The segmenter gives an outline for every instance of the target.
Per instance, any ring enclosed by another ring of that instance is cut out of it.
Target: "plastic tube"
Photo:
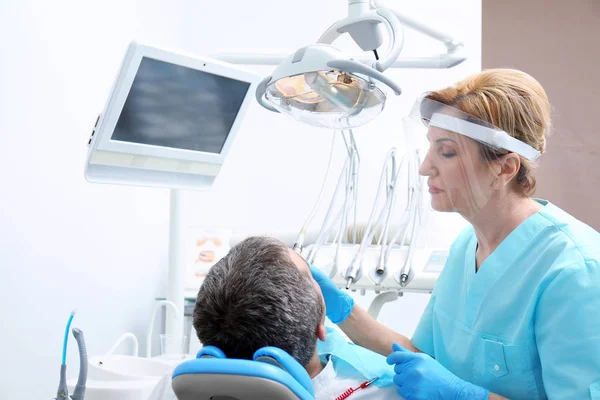
[[[417,213],[416,208],[413,212],[413,218],[411,230],[411,238],[409,246],[409,250],[404,264],[401,271],[400,278],[400,283],[402,287],[408,284],[408,279],[410,275],[410,271],[412,268],[412,257],[416,240],[415,238],[417,225]]]
[[[346,196],[345,196],[343,208],[344,212],[340,228],[337,234],[337,242],[336,251],[334,257],[334,262],[336,269],[339,261],[339,253],[342,242],[347,235],[348,227],[348,215],[351,209],[354,208],[356,218],[356,204],[353,203],[357,196],[352,196],[355,192],[355,164],[356,162],[354,150],[350,154],[351,159],[350,166],[348,170]]]
[[[364,250],[366,249],[366,245],[360,248],[351,263],[346,273],[346,288],[348,289],[350,285],[356,281],[360,276],[360,271],[362,267],[362,261],[364,257]],[[379,216],[375,225],[367,234],[363,239],[361,246],[366,243],[367,244],[372,243],[373,238],[382,222],[384,219],[385,214],[390,202],[390,196],[388,196],[385,204]]]
[[[384,273],[386,268],[385,257],[387,247],[393,245],[388,240],[388,235],[390,222],[392,216],[396,198],[396,188],[395,183],[390,194],[392,196],[390,206],[389,206],[382,236],[382,242],[380,255],[379,262],[377,268],[377,273],[382,274]],[[394,182],[397,182],[397,177],[393,177]]]
[[[377,269],[377,274],[383,274],[387,266],[387,260],[392,247],[398,237],[403,224],[402,221],[399,228],[393,236],[391,240],[388,240],[389,226],[393,213],[394,207],[396,203],[398,186],[398,181],[407,158],[406,155],[404,155],[399,166],[395,171],[395,176],[393,176],[392,199],[385,225],[383,236],[383,242],[379,262]],[[404,215],[402,219],[404,221]]]
[[[362,240],[358,251],[348,268],[346,270],[345,277],[347,282],[346,285],[347,290],[351,284],[356,281],[360,273],[362,257],[367,244],[371,242],[377,228],[372,228],[373,219],[375,215],[379,201],[384,180],[386,176],[386,167],[389,159],[395,154],[396,150],[394,147],[387,154],[384,164],[384,169],[381,174],[375,200],[367,225],[366,230]],[[381,213],[378,219],[378,225],[382,217]]]
[[[414,186],[411,185],[412,197],[413,195],[410,213],[412,217],[412,221],[410,241],[407,257],[403,266],[399,277],[401,286],[406,286],[408,283],[411,275],[412,263],[412,258],[416,241],[417,225],[418,210],[420,206],[420,193],[419,176],[417,175],[410,178],[415,182]],[[418,163],[417,155],[412,159],[413,163]],[[412,170],[416,171],[415,165]]]
[[[338,226],[336,234],[332,243],[340,243],[347,229],[347,210],[353,206],[352,201],[353,199],[350,192],[346,189],[346,194],[342,208],[338,212],[332,223],[328,226],[324,227],[323,234],[318,238],[313,247],[313,251],[310,255],[310,259],[314,258],[322,245],[326,243]],[[346,185],[348,185],[348,181],[351,177],[350,173],[352,165],[352,161],[346,170],[347,180]],[[338,250],[339,252],[339,245]]]
[[[306,220],[301,230],[294,246],[294,247],[298,246],[301,249],[303,245],[304,235],[315,214],[317,209],[320,204],[326,183],[327,182],[330,170],[334,147],[335,143],[336,131],[334,131],[332,141],[330,152],[325,175],[316,201],[314,206]]]
[[[67,346],[69,334],[72,321],[77,310],[73,310],[71,313],[66,326],[63,344],[62,359],[61,364],[64,365],[66,364]]]
[[[389,207],[389,200],[390,202],[389,191],[386,197],[386,202],[384,203],[384,207],[377,220],[376,224],[373,226],[372,224],[375,213],[377,209],[377,205],[381,194],[384,178],[387,179],[387,166],[389,159],[395,157],[396,148],[389,151],[384,164],[384,169],[381,175],[376,197],[370,217],[366,228],[367,234],[363,238],[360,251],[363,252],[367,245],[371,243],[374,236],[383,219],[385,212],[386,207]],[[366,237],[369,240],[365,240]]]
[[[356,163],[354,183],[354,197],[353,206],[354,210],[353,221],[353,227],[352,243],[357,243],[357,231],[356,227],[357,223],[358,198],[359,181],[358,176],[360,169],[360,158],[357,154],[357,159]]]
[[[322,234],[318,237],[310,251],[307,257],[307,261],[312,264],[318,252],[323,245],[328,239],[336,228],[336,225],[338,225],[341,218],[344,210],[340,209],[336,215],[332,223],[327,227],[323,227]]]
[[[357,172],[357,160],[359,160],[358,150],[354,138],[352,130],[350,128],[348,140],[345,136],[343,136],[349,160],[348,168],[346,170],[346,179],[344,203],[343,202],[344,216],[340,228],[342,231],[346,231],[348,227],[348,215],[353,205],[352,203],[348,201],[352,193],[356,193],[355,187]]]
[[[341,246],[342,241],[347,241],[344,237],[348,229],[348,215],[354,207],[354,217],[356,221],[356,208],[358,172],[360,161],[360,157],[356,143],[353,135],[353,131],[349,130],[348,139],[342,130],[342,137],[344,141],[348,155],[340,176],[319,235],[307,257],[307,262],[312,263],[321,247],[327,242],[337,226],[337,230],[332,243],[338,243],[335,260],[337,261],[337,255]],[[341,187],[342,181],[344,182],[345,194],[341,209],[336,216],[333,223],[330,223]]]
[[[358,148],[356,144],[352,129],[349,129],[350,139],[352,143],[355,150],[354,156],[356,159],[354,165],[353,175],[354,179],[354,200],[353,204],[354,210],[354,215],[353,226],[356,226],[357,222],[358,198],[359,176],[361,162],[360,155]],[[352,243],[356,243],[356,229],[353,229],[353,238]]]
[[[392,169],[391,183],[388,187],[389,189],[388,195],[392,197],[391,202],[388,209],[383,232],[380,242],[383,242],[383,246],[384,248],[388,238],[388,231],[394,203],[396,190],[396,185],[398,172],[396,169],[396,161],[394,156],[392,159]]]
[[[367,224],[366,230],[367,234],[363,235],[363,239],[361,242],[360,252],[366,245],[366,239],[370,231],[371,227],[377,208],[377,204],[379,201],[380,196],[384,178],[384,173],[381,174],[376,196],[372,210],[369,218]],[[395,152],[395,148],[389,151],[385,161],[384,166],[387,165],[388,160],[391,155]]]
[[[314,246],[309,253],[307,260],[310,264],[313,262],[315,257],[318,250],[317,244],[323,242],[323,236],[327,234],[328,230],[328,225],[331,218],[332,213],[337,195],[341,187],[346,170],[351,159],[348,157],[345,162],[341,173],[337,183],[336,188],[333,195],[325,217],[320,231]]]
[[[410,215],[408,211],[405,211],[402,218],[400,223],[386,250],[386,252],[384,262],[387,266],[387,263],[391,250],[398,239],[402,233],[404,233],[408,225],[408,223]]]

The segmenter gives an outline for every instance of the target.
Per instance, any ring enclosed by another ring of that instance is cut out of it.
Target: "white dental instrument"
[[[85,400],[85,396],[87,376],[87,365],[88,361],[87,356],[87,352],[83,335],[83,332],[77,328],[73,328],[72,332],[77,342],[80,359],[80,365],[78,379],[73,393],[70,397],[69,394],[66,377],[66,359],[68,339],[69,333],[71,329],[71,325],[76,312],[74,309],[70,315],[66,326],[63,344],[62,357],[59,386],[57,391],[56,400],[63,400],[71,398],[73,400]]]

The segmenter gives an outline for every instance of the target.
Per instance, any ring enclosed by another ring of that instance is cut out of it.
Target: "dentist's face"
[[[419,170],[420,175],[429,177],[427,181],[432,198],[431,202],[432,208],[438,211],[447,212],[455,211],[468,218],[474,215],[483,208],[494,192],[493,188],[494,182],[493,165],[485,161],[480,154],[479,144],[472,139],[450,131],[436,127],[429,127],[428,136],[430,147]]]

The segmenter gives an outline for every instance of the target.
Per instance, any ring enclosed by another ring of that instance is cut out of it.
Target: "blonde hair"
[[[545,151],[546,137],[551,127],[551,106],[544,90],[540,83],[531,76],[519,70],[507,69],[490,69],[470,76],[451,87],[428,93],[425,97],[457,108],[479,119],[495,125],[517,139],[528,144],[542,153]],[[532,195],[535,191],[536,181],[532,173],[534,165],[524,158],[520,156],[520,168],[515,178],[523,193],[528,196]],[[501,156],[509,152],[501,150],[497,151],[480,143],[480,151],[483,158],[489,160],[496,160]]]

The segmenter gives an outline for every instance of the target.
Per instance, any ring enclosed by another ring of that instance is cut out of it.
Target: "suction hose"
[[[88,358],[83,333],[80,329],[74,327],[72,331],[77,343],[79,351],[80,361],[80,367],[78,379],[73,393],[71,396],[72,400],[85,400],[85,395],[87,378]]]

